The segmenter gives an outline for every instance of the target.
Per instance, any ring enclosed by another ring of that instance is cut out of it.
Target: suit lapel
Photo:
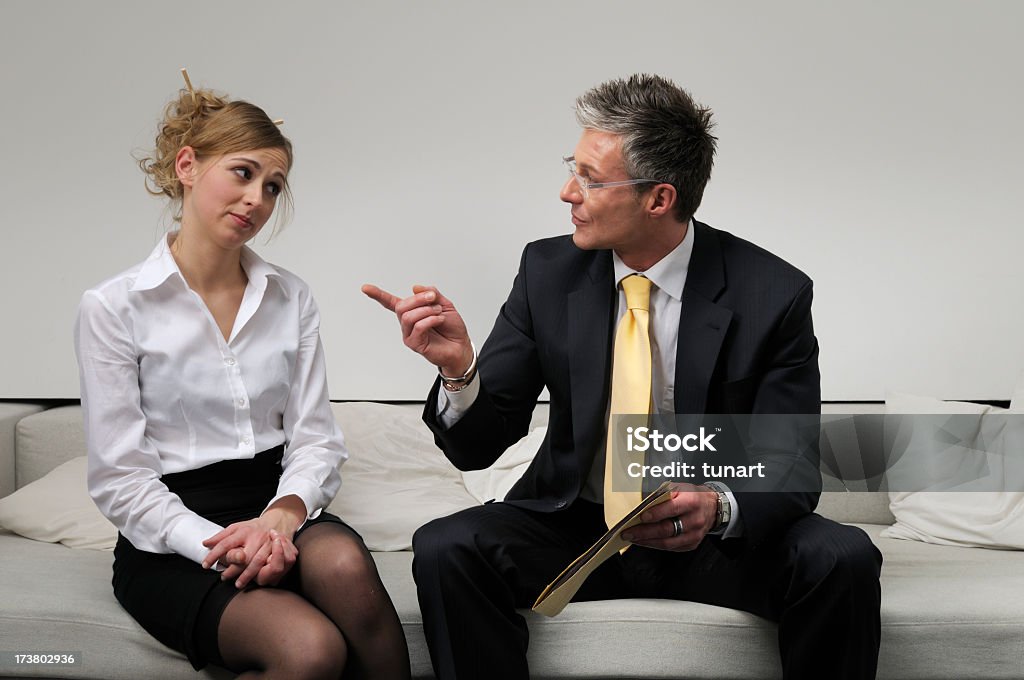
[[[574,434],[578,451],[593,451],[598,444],[594,434],[604,432],[610,374],[613,316],[616,304],[613,265],[610,251],[600,251],[595,257],[582,284],[568,294],[568,337],[570,385]],[[711,381],[721,348],[733,315],[731,310],[715,302],[725,288],[725,273],[720,243],[716,231],[695,220],[695,241],[683,294],[675,374],[675,409],[677,413],[699,414],[704,412]],[[583,472],[587,472],[593,459],[579,460]]]
[[[568,294],[568,338],[570,386],[574,435],[577,451],[595,452],[597,437],[603,435],[610,371],[611,324],[616,302],[613,269],[610,251],[602,251],[597,253],[587,272],[588,276],[582,285]],[[592,457],[578,458],[584,477],[592,462]]]
[[[683,293],[675,373],[675,409],[678,414],[704,414],[711,379],[724,338],[732,318],[732,311],[714,302],[725,288],[725,275],[721,248],[717,233],[702,223],[694,221],[694,245]]]

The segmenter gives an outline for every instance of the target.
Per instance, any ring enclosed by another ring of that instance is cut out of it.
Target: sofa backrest
[[[15,457],[16,445],[16,431],[18,423],[27,416],[42,411],[43,407],[35,404],[17,403],[0,403],[0,497],[6,496],[16,490],[19,486],[16,481],[16,461]]]
[[[38,405],[3,403],[0,407],[0,497],[41,478],[58,465],[86,453],[80,406],[65,406],[43,410]],[[873,524],[891,524],[894,520],[889,510],[887,493],[880,491],[845,491],[836,480],[825,477],[825,488],[818,509],[819,513],[841,522]],[[878,404],[828,404],[822,411],[833,414],[881,413],[884,407]],[[541,427],[547,425],[547,406],[542,404],[536,411],[531,427]],[[422,404],[405,404],[400,407],[411,415],[418,415],[423,408]]]
[[[16,434],[16,481],[19,488],[39,479],[59,465],[76,457],[87,455],[81,407],[76,405],[57,407],[27,416],[18,423]]]

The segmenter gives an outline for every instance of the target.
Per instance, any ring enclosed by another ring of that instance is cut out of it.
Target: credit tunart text
[[[654,465],[631,461],[626,467],[626,471],[629,476],[635,478],[647,477],[676,479],[701,477],[715,479],[742,478],[766,478],[764,463],[748,465],[718,465],[706,462],[699,464],[674,461],[661,465]],[[652,453],[699,452],[717,452],[713,440],[716,434],[701,426],[697,432],[681,435],[675,433],[663,434],[658,430],[646,427],[626,427],[626,452]]]

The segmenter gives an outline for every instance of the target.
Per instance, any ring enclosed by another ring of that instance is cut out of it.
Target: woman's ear
[[[194,182],[198,166],[198,163],[194,149],[189,146],[185,146],[177,153],[175,161],[175,168],[177,176],[183,186],[191,188]]]

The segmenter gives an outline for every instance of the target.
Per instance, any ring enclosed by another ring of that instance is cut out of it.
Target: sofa
[[[107,549],[113,529],[89,513],[84,477],[84,445],[80,407],[2,402],[0,410],[0,677],[125,678],[194,678],[197,674],[183,656],[157,643],[119,607],[110,587],[112,553]],[[938,545],[881,536],[893,520],[886,491],[826,490],[817,510],[827,517],[861,527],[882,551],[882,635],[878,677],[885,680],[991,678],[1024,679],[1024,552]],[[332,509],[345,517],[363,534],[400,616],[408,642],[414,678],[432,677],[410,566],[409,536],[415,527],[432,518],[500,496],[522,468],[543,432],[545,414],[540,408],[529,435],[489,470],[463,474],[448,465],[419,421],[420,404],[333,404],[352,456],[342,469],[343,486]],[[781,677],[774,624],[743,612],[695,603],[638,599],[570,604],[558,617],[548,618],[524,610],[530,630],[530,663],[534,678],[741,678],[761,680]],[[26,663],[14,655],[40,652],[75,655],[72,664]],[[880,413],[880,404],[833,404],[825,410],[837,413]],[[222,669],[207,667],[197,675],[206,678],[233,677]],[[843,489],[832,480],[826,476],[826,489]],[[98,542],[85,534],[103,533]]]

